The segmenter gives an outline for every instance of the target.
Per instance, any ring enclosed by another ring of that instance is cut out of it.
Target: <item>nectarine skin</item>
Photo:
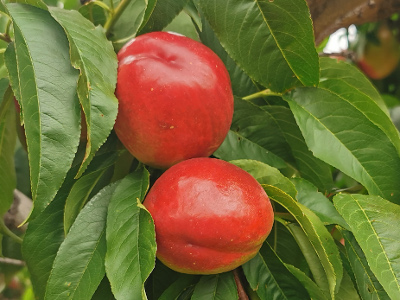
[[[119,66],[116,90],[115,94],[119,101],[119,110],[115,126],[115,130],[120,140],[131,153],[140,161],[153,167],[165,169],[180,161],[195,157],[204,157],[209,156],[221,145],[227,134],[232,121],[233,111],[233,97],[229,75],[223,63],[215,53],[202,44],[184,36],[167,32],[152,32],[138,37],[127,43],[118,53]]]
[[[193,274],[214,274],[232,270],[254,257],[269,234],[273,224],[274,214],[269,198],[259,183],[248,173],[233,164],[215,158],[194,158],[176,164],[159,177],[150,190],[143,203],[152,216],[155,224],[157,247],[157,257],[170,268],[179,272]]]

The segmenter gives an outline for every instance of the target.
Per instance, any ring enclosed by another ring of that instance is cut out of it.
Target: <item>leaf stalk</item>
[[[104,23],[104,27],[106,34],[107,35],[108,35],[113,26],[119,18],[126,7],[130,1],[131,0],[122,0],[117,6],[115,9],[111,9],[110,15],[109,16],[105,24]]]
[[[16,242],[20,244],[22,244],[22,238],[21,238],[12,232],[5,224],[3,218],[1,218],[0,221],[0,233],[1,233],[9,237]]]
[[[261,97],[270,96],[282,96],[282,93],[280,93],[274,92],[269,89],[265,89],[265,90],[260,91],[256,93],[243,97],[242,99],[247,101],[250,100],[256,99]]]

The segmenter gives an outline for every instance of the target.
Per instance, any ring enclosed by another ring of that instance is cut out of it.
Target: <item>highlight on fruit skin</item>
[[[157,168],[165,169],[179,162],[190,158],[210,156],[223,142],[229,130],[233,115],[233,96],[230,78],[225,66],[219,57],[210,49],[201,43],[184,36],[168,32],[151,32],[137,37],[126,44],[118,53],[119,67],[115,94],[119,101],[119,109],[117,118],[114,128],[120,140],[133,156],[146,165]]]
[[[272,229],[274,217],[273,209],[269,199],[263,188],[249,173],[230,163],[214,158],[194,158],[176,164],[163,173],[156,181],[150,190],[143,203],[153,217],[156,232],[157,256],[164,264],[175,271],[191,274],[215,274],[232,270],[246,262],[256,255]]]

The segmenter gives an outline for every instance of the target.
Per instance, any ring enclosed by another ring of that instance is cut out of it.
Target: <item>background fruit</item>
[[[155,222],[157,245],[157,257],[165,264],[178,272],[197,274],[211,274],[223,272],[233,269],[254,257],[271,230],[273,223],[273,210],[268,197],[258,182],[248,173],[236,166],[221,160],[210,158],[195,158],[180,163],[167,170],[155,183],[143,203],[151,214]]]
[[[382,23],[377,29],[373,36],[366,36],[366,40],[362,43],[364,44],[359,51],[361,51],[360,57],[357,63],[359,67],[369,78],[377,80],[385,78],[395,70],[400,60],[400,46],[388,25],[386,23]]]
[[[119,65],[116,95],[119,101],[119,110],[115,128],[117,134],[123,144],[137,159],[150,166],[161,168],[166,168],[180,161],[190,158],[211,155],[222,143],[229,129],[232,120],[233,110],[233,98],[229,76],[224,65],[217,55],[201,43],[180,35],[164,32],[154,32],[137,37],[127,44],[118,52]]]

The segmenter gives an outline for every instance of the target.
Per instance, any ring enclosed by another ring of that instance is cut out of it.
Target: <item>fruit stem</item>
[[[22,239],[11,231],[5,224],[3,219],[1,217],[0,222],[0,233],[1,233],[9,237],[15,241],[16,242],[20,244],[22,244]]]
[[[117,6],[115,9],[112,9],[110,14],[105,24],[104,23],[104,28],[106,32],[106,36],[107,35],[109,34],[111,29],[115,23],[119,18],[126,7],[129,4],[130,0],[122,0]]]
[[[246,100],[251,100],[262,97],[269,96],[282,96],[282,93],[273,92],[269,89],[265,89],[265,90],[246,96],[241,99]]]
[[[233,270],[234,279],[236,284],[239,298],[237,299],[242,300],[249,300],[249,297],[248,297],[241,281],[240,275],[238,269],[239,268],[237,268]]]

